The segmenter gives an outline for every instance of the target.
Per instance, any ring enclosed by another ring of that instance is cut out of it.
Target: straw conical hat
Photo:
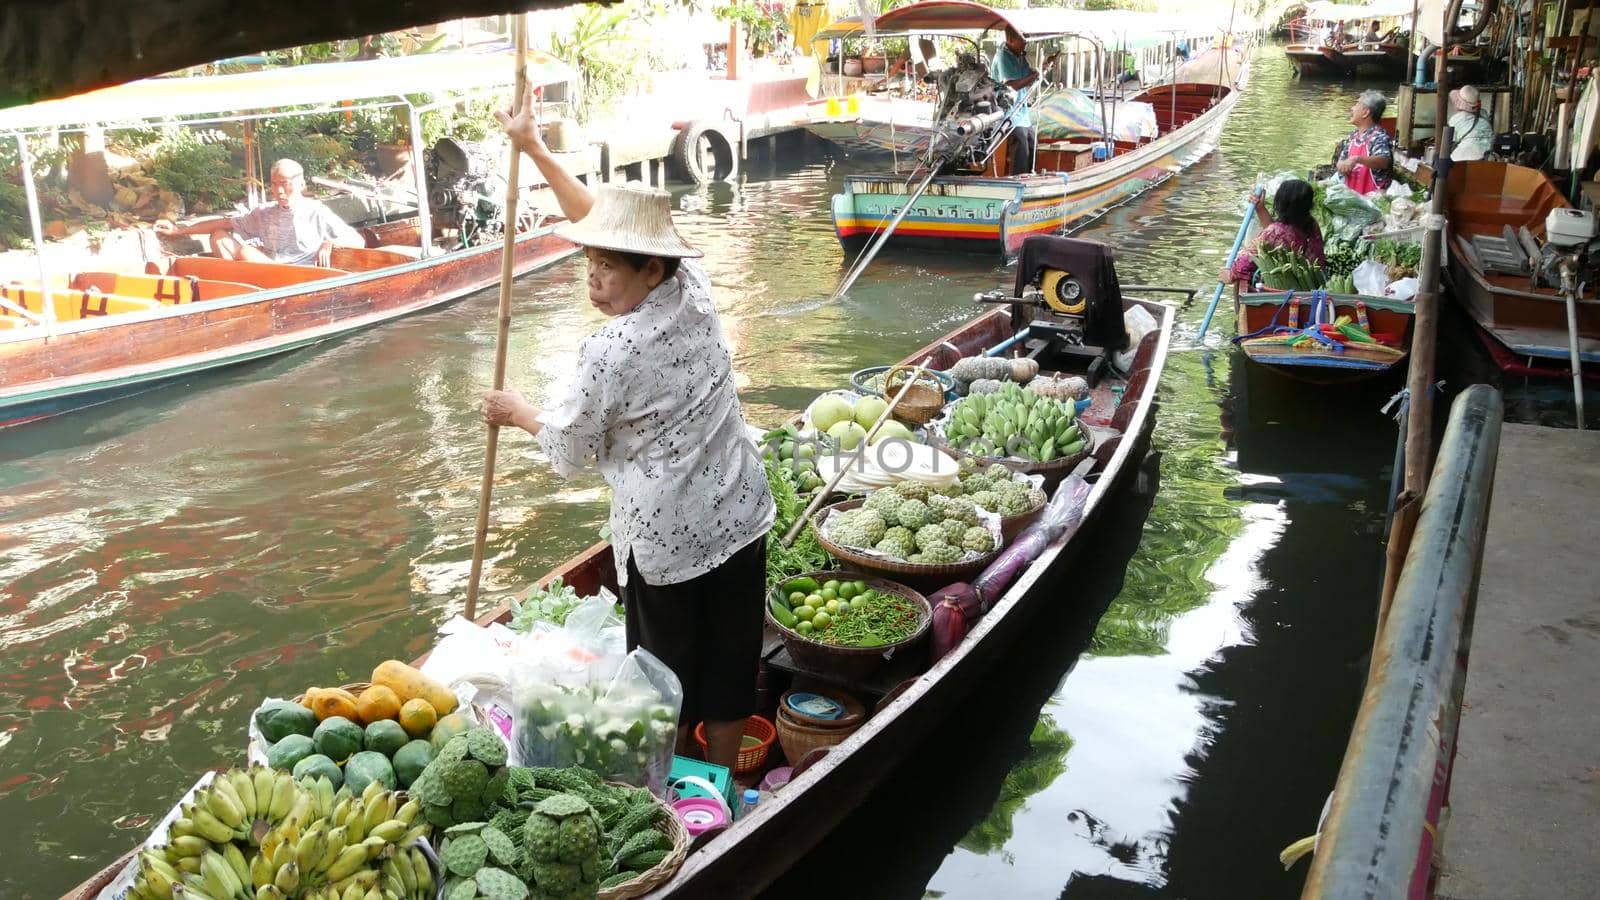
[[[559,236],[580,245],[615,251],[666,257],[701,257],[702,252],[687,244],[677,232],[672,222],[669,193],[636,181],[623,184],[603,184],[598,187],[592,208],[580,222],[558,226],[555,233]]]

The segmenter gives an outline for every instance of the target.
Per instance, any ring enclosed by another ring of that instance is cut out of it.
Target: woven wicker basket
[[[931,565],[897,561],[869,555],[834,543],[824,536],[819,524],[830,510],[842,512],[860,506],[864,500],[849,500],[826,507],[819,511],[813,521],[813,528],[820,546],[832,556],[856,568],[890,577],[900,576],[916,580],[913,586],[921,586],[926,582],[938,581],[942,584],[966,579],[982,571],[997,557],[1002,547],[976,558],[955,563]]]
[[[932,609],[923,595],[903,584],[854,572],[840,571],[803,573],[821,583],[829,579],[863,581],[870,587],[884,593],[890,593],[911,601],[919,610],[919,625],[913,635],[901,641],[880,647],[862,648],[833,646],[812,639],[786,628],[773,617],[769,605],[765,614],[767,622],[780,634],[791,657],[801,667],[848,681],[857,681],[867,678],[883,666],[890,656],[920,651],[931,624]],[[774,596],[781,590],[781,586],[774,586]]]
[[[808,753],[817,748],[836,746],[860,727],[861,720],[857,719],[854,723],[838,727],[824,727],[803,723],[788,713],[786,709],[779,707],[776,724],[779,743],[789,765],[794,766]]]
[[[936,386],[937,379],[924,380],[921,376],[914,381],[895,407],[892,415],[903,423],[916,427],[924,426],[939,415],[945,405],[944,392]],[[889,369],[885,376],[883,393],[886,400],[892,399],[898,392],[903,383],[915,373],[915,366],[898,365]]]
[[[658,797],[653,801],[666,808],[667,814],[659,819],[654,828],[664,833],[672,840],[672,848],[661,862],[636,878],[598,892],[598,900],[627,900],[647,894],[669,881],[677,872],[687,857],[691,843],[691,837],[676,813],[670,806]]]

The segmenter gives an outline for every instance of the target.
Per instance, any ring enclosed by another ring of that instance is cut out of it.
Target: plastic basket
[[[757,770],[763,765],[777,734],[775,727],[771,722],[758,715],[752,715],[746,719],[743,732],[745,736],[758,738],[759,743],[753,746],[741,748],[736,759],[735,773],[744,773]],[[696,724],[694,737],[702,752],[708,752],[708,743],[705,733],[705,722]]]

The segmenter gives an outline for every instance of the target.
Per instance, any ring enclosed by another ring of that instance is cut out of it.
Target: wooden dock
[[[1475,616],[1448,817],[1443,829],[1443,875],[1437,895],[1441,900],[1600,897],[1600,853],[1595,852],[1595,835],[1600,833],[1600,637],[1600,558],[1592,526],[1600,505],[1600,433],[1509,424],[1503,428]]]

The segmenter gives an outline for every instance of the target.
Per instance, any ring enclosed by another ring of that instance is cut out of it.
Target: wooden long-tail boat
[[[1545,220],[1551,210],[1570,206],[1563,195],[1540,171],[1503,162],[1477,161],[1452,164],[1449,174],[1447,204],[1450,293],[1472,320],[1499,368],[1511,374],[1561,378],[1571,375],[1565,300],[1557,289],[1532,282],[1527,261],[1529,248],[1536,252],[1544,236]],[[1600,300],[1589,295],[1576,303],[1580,357],[1584,363],[1600,363]]]
[[[1085,289],[1090,298],[1114,296],[1125,311],[1140,307],[1158,323],[1132,346],[1126,375],[1108,373],[1091,387],[1091,405],[1081,418],[1097,432],[1092,472],[1079,523],[1062,534],[1027,567],[956,647],[936,662],[902,681],[889,680],[870,690],[882,696],[875,712],[854,734],[828,752],[752,813],[693,849],[677,874],[648,897],[752,897],[793,865],[864,799],[939,719],[955,712],[964,695],[982,684],[983,673],[1008,651],[1041,604],[1069,602],[1063,577],[1096,523],[1101,520],[1136,474],[1155,422],[1157,389],[1169,351],[1175,314],[1172,306],[1101,291],[1090,282]],[[931,355],[933,368],[948,368],[959,359],[1000,348],[1039,360],[1044,374],[1106,372],[1105,357],[1072,342],[1071,334],[1092,335],[1092,329],[1030,303],[1017,302],[992,308],[905,358],[911,365]],[[540,579],[543,584],[558,576],[584,595],[616,586],[614,558],[609,543],[597,543]],[[789,679],[808,675],[794,670],[779,639],[769,629],[764,652],[767,693],[774,703]],[[1012,300],[1032,295],[1048,267],[1020,268]],[[114,866],[70,895],[88,898],[121,867]],[[510,609],[501,606],[478,617],[480,624],[509,621]],[[1077,322],[1095,319],[1093,311]]]
[[[1129,99],[1152,106],[1156,121],[1156,135],[1135,140],[1038,142],[1035,174],[1015,174],[1009,168],[1009,136],[976,168],[964,174],[947,174],[943,165],[922,194],[916,191],[926,175],[866,174],[849,176],[831,202],[835,231],[847,252],[855,252],[887,232],[886,247],[1015,255],[1027,237],[1060,232],[1162,183],[1212,151],[1248,77],[1248,65],[1235,48],[1211,49],[1221,63],[1188,71],[1226,72],[1228,77],[1201,82],[1185,81],[1151,87]],[[961,0],[927,0],[884,13],[877,21],[879,35],[964,31],[981,34],[1010,25],[1031,40],[1070,35],[1070,15],[1059,19],[1024,16],[1036,10],[999,10]]]
[[[1303,78],[1336,78],[1349,77],[1353,72],[1353,67],[1345,63],[1342,55],[1338,51],[1318,43],[1312,44],[1291,44],[1286,47],[1284,52],[1299,76]]]
[[[1374,344],[1346,337],[1323,340],[1305,332],[1315,324],[1319,301],[1312,296],[1280,292],[1236,292],[1237,344],[1249,361],[1295,379],[1316,383],[1335,383],[1374,377],[1403,367],[1408,355],[1414,311],[1412,302],[1355,294],[1326,295],[1321,301],[1321,322],[1331,322],[1345,316],[1373,338]]]
[[[415,214],[364,230],[368,247],[337,250],[328,267],[224,260],[212,257],[164,257],[140,267],[84,263],[82,269],[0,281],[0,428],[29,422],[147,390],[180,377],[283,353],[445,303],[497,283],[500,271],[499,240],[465,241],[453,222],[432,221],[426,200]],[[242,111],[301,103],[320,109],[346,100],[382,102],[407,107],[406,92],[489,89],[510,83],[511,57],[502,54],[443,54],[260,71],[234,75],[149,80],[0,112],[0,131],[21,135],[60,125],[99,122],[119,123],[179,115],[243,118]],[[518,274],[552,264],[577,250],[553,234],[552,220],[527,224],[517,240],[514,267]],[[537,86],[570,77],[566,67],[540,56],[530,68],[530,82]],[[415,197],[430,197],[422,165],[415,165]],[[424,159],[414,135],[413,160]],[[457,245],[447,251],[435,242]]]

